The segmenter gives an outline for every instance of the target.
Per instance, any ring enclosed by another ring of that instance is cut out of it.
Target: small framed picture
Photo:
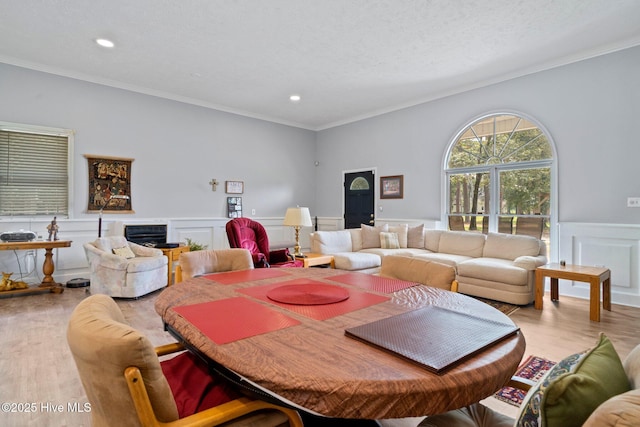
[[[403,175],[398,175],[396,176],[386,176],[380,178],[380,199],[403,199]]]
[[[227,197],[228,213],[228,218],[242,218],[242,197]]]
[[[242,181],[225,181],[225,186],[227,195],[228,194],[242,194],[244,191],[244,182]]]

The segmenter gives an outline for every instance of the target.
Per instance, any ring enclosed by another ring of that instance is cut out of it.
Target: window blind
[[[68,160],[69,140],[67,136],[0,130],[0,216],[68,215]]]

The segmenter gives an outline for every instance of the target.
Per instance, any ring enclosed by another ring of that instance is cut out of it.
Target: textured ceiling
[[[640,44],[640,0],[255,0],[1,0],[0,5],[0,62],[26,67],[309,129],[323,129],[519,76]],[[93,40],[99,37],[109,38],[117,44],[112,50],[98,47]],[[293,92],[302,95],[302,101],[294,105],[288,98]]]

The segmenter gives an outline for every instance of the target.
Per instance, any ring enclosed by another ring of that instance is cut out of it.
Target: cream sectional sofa
[[[459,292],[470,295],[487,298],[519,305],[527,305],[534,301],[535,281],[535,268],[547,263],[545,242],[532,237],[511,235],[500,233],[481,234],[473,232],[463,232],[427,229],[423,225],[411,227],[405,225],[372,227],[364,225],[359,229],[352,229],[333,231],[318,231],[311,234],[311,252],[334,255],[336,268],[346,270],[378,274],[383,257],[391,254],[415,257],[450,265],[455,268]]]

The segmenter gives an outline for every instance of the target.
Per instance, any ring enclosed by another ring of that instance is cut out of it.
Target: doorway
[[[361,224],[374,225],[375,221],[374,201],[375,195],[375,191],[374,170],[345,173],[344,178],[344,204],[345,208],[344,215],[345,228],[359,228]]]

